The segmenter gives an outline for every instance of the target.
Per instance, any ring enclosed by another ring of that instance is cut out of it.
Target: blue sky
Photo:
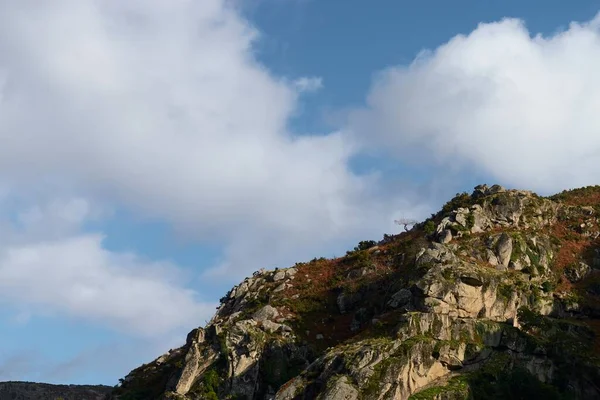
[[[282,0],[175,2],[64,0],[46,4],[0,1],[0,329],[0,380],[32,380],[59,383],[115,383],[128,371],[183,343],[186,332],[210,319],[219,298],[234,284],[261,267],[281,267],[314,257],[342,255],[360,240],[375,239],[400,230],[392,221],[399,217],[425,218],[453,194],[484,182],[535,190],[543,194],[597,182],[600,165],[600,120],[595,113],[600,103],[600,7],[596,1],[425,1],[417,2]]]

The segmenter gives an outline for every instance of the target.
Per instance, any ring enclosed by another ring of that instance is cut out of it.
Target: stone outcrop
[[[577,398],[600,399],[600,362],[597,353],[600,311],[600,229],[597,214],[600,204],[580,204],[584,201],[568,194],[546,199],[529,192],[480,185],[470,195],[460,194],[429,220],[398,236],[387,236],[378,245],[358,246],[344,257],[332,260],[317,259],[286,269],[256,272],[226,294],[209,325],[191,331],[184,345],[129,373],[113,397],[137,394],[149,399],[374,399],[406,399],[410,397],[438,399],[503,398],[519,395],[513,390],[531,390],[537,398],[554,398],[568,392]],[[519,386],[509,383],[519,378]]]
[[[497,185],[488,188],[484,185],[477,187],[469,199],[472,204],[466,207],[458,207],[443,218],[436,229],[438,240],[442,243],[449,243],[453,237],[462,236],[465,232],[474,233],[480,233],[494,229],[512,227],[524,229],[537,228],[550,225],[556,221],[559,207],[557,203],[547,199],[541,198],[528,191],[512,190],[507,190]]]
[[[496,257],[499,263],[500,264],[505,267],[508,267],[511,257],[513,249],[513,245],[512,238],[505,233],[503,233],[499,238],[497,244],[497,253]]]

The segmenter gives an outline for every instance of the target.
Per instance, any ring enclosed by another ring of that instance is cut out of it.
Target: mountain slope
[[[112,387],[99,385],[55,385],[42,383],[24,382],[0,382],[0,400],[104,400],[112,390]]]
[[[259,271],[227,293],[210,324],[189,333],[186,344],[131,372],[114,392],[113,399],[407,399],[600,398],[600,238],[600,187],[589,187],[544,198],[530,192],[481,185],[471,194],[460,194],[446,204],[439,213],[405,233],[386,237],[380,243],[362,242],[345,256],[334,260],[318,259],[283,270]]]

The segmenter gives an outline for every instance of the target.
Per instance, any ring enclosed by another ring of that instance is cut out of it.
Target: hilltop
[[[0,382],[0,400],[105,400],[113,389],[112,387],[100,385],[55,385],[43,383],[25,382]]]
[[[398,235],[385,235],[383,241],[362,241],[342,258],[330,259],[321,258],[274,271],[258,271],[225,294],[211,322],[190,332],[185,344],[130,372],[112,394],[112,399],[350,399],[503,399],[507,398],[600,399],[600,186],[567,191],[551,197],[541,197],[532,192],[480,185],[471,193],[456,194],[438,213]]]

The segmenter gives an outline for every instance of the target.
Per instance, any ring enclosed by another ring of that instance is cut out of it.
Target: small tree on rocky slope
[[[405,231],[409,231],[409,227],[412,226],[413,226],[419,222],[414,219],[408,218],[400,218],[394,221],[397,225],[402,225]]]

